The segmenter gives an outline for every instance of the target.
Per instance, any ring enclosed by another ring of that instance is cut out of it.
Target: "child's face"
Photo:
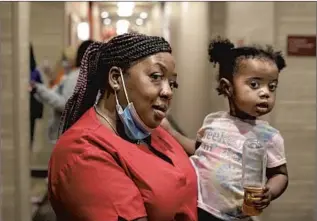
[[[254,58],[241,60],[239,65],[238,72],[234,74],[233,79],[233,101],[237,109],[244,112],[249,115],[253,117],[258,117],[264,115],[268,113],[273,109],[275,102],[276,93],[276,89],[278,84],[278,77],[279,73],[276,64],[272,61],[266,59]]]

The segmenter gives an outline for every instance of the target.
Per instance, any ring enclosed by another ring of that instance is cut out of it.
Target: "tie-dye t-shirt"
[[[230,115],[226,112],[216,112],[208,115],[205,119],[202,126],[198,132],[196,139],[202,143],[195,154],[190,158],[196,170],[198,181],[198,207],[210,213],[219,218],[227,221],[238,220],[248,220],[242,213],[241,209],[243,201],[243,196],[244,192],[242,186],[242,154],[243,144],[248,138],[256,136],[260,141],[266,145],[267,149],[267,167],[270,168],[276,167],[286,163],[283,139],[278,130],[274,129],[265,121],[260,120],[248,121],[244,121]]]

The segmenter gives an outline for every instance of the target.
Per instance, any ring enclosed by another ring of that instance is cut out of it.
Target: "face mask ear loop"
[[[130,102],[127,94],[125,83],[123,77],[122,71],[120,68],[120,74],[122,79],[123,87],[126,99],[129,105]]]
[[[116,104],[120,106],[118,99],[116,90],[114,90],[116,102]]]

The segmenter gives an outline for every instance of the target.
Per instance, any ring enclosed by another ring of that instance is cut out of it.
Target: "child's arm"
[[[274,168],[267,168],[267,179],[268,177],[267,185],[266,185],[269,189],[272,195],[272,199],[270,200],[274,200],[276,199],[283,194],[286,189],[288,185],[288,175],[286,163],[282,165]]]
[[[258,210],[262,210],[266,208],[270,203],[271,201],[276,199],[283,194],[283,193],[286,189],[288,185],[288,175],[286,163],[281,165],[273,168],[267,168],[267,176],[268,180],[265,188],[263,194],[259,194],[255,195],[255,197],[259,197],[262,199],[253,202],[255,206]]]
[[[272,139],[272,143],[268,150],[268,166],[266,170],[267,178],[268,180],[263,194],[260,194],[261,200],[255,202],[257,209],[264,209],[269,205],[271,201],[276,199],[281,196],[286,189],[288,185],[288,175],[284,147],[284,141],[281,135],[278,132]]]

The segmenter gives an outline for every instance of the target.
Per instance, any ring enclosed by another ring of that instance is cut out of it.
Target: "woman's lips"
[[[152,107],[155,114],[158,118],[162,119],[166,117],[167,110],[168,110],[167,106],[163,105],[153,105]]]
[[[153,108],[153,110],[155,114],[158,118],[162,119],[166,117],[166,112],[164,112],[158,109]]]

